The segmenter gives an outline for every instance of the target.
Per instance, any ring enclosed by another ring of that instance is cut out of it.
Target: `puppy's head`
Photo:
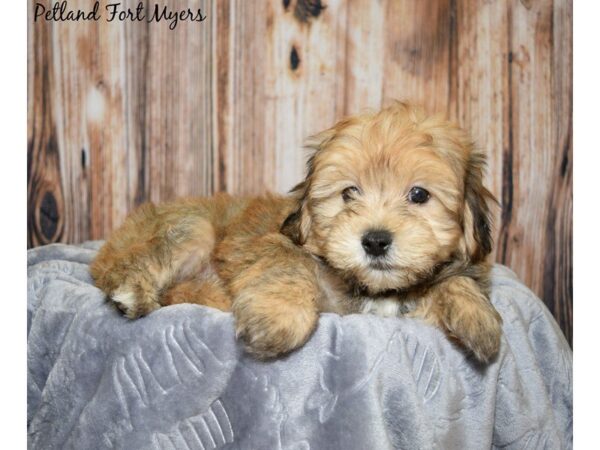
[[[398,103],[380,112],[352,117],[311,138],[309,145],[315,152],[309,159],[307,179],[292,191],[298,202],[298,209],[283,223],[282,232],[314,254],[323,258],[344,276],[372,294],[392,289],[405,289],[429,281],[443,265],[456,261],[468,264],[480,261],[491,251],[490,221],[488,202],[494,198],[483,186],[482,180],[485,157],[474,151],[468,135],[458,127],[438,117],[426,117],[421,110],[402,103]]]

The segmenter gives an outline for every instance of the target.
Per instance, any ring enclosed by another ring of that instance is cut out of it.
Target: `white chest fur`
[[[387,298],[364,298],[361,309],[361,313],[368,313],[386,317],[396,317],[407,313],[414,309],[414,302],[410,301],[402,301],[395,297],[389,297]]]
[[[352,296],[348,294],[348,288],[341,279],[325,266],[319,263],[316,272],[317,280],[321,293],[319,300],[318,298],[319,307],[322,312],[331,312],[339,314],[366,313],[387,317],[392,317],[404,315],[414,310],[416,306],[416,301],[411,299],[402,299],[397,296],[381,297],[368,297]]]

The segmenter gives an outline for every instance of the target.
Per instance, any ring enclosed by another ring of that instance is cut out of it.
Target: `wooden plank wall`
[[[223,190],[233,193],[258,193],[269,189],[284,193],[303,176],[302,140],[343,116],[399,98],[423,104],[430,111],[444,111],[468,129],[490,158],[489,184],[503,206],[497,217],[496,260],[510,266],[548,305],[571,343],[572,331],[572,9],[571,0],[328,0],[324,6],[319,0],[165,0],[158,3],[175,9],[202,8],[206,21],[181,23],[172,31],[165,23],[121,22],[33,22],[33,0],[30,4],[29,37],[28,246],[103,238],[122,221],[128,211],[145,200],[162,201],[185,195],[204,195]],[[70,0],[70,7],[90,8],[91,2]],[[122,3],[134,9],[137,0]]]

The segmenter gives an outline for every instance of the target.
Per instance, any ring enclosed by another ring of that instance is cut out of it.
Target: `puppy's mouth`
[[[395,266],[388,261],[384,258],[374,258],[370,257],[368,263],[368,267],[371,269],[381,271],[390,271],[395,269]]]

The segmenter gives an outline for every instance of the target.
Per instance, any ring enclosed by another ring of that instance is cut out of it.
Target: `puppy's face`
[[[298,212],[287,220],[281,230],[314,254],[323,258],[344,276],[372,294],[392,289],[406,289],[431,279],[443,264],[456,260],[476,262],[491,251],[487,202],[491,195],[481,184],[483,157],[473,152],[471,142],[462,130],[438,118],[427,118],[420,111],[403,104],[397,104],[379,113],[350,118],[316,136],[312,145],[317,150],[310,160],[307,179],[295,189],[299,199]]]

